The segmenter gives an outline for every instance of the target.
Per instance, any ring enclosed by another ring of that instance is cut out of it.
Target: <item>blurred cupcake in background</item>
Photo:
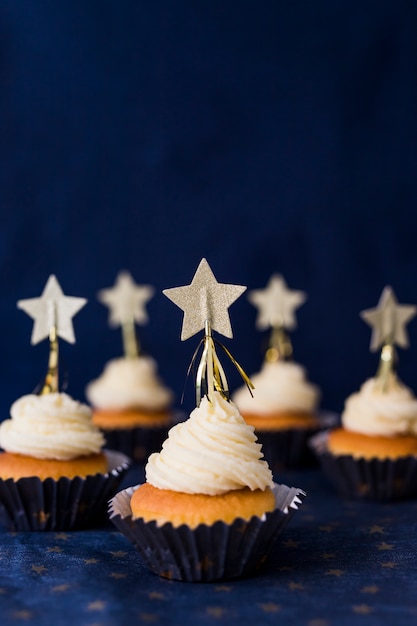
[[[315,461],[307,443],[309,438],[329,422],[319,411],[320,392],[319,387],[309,381],[304,367],[293,361],[293,348],[288,332],[296,327],[295,310],[304,303],[306,296],[302,291],[289,290],[284,279],[281,275],[273,275],[265,289],[249,292],[248,298],[258,309],[256,325],[259,330],[271,329],[269,343],[261,370],[250,377],[254,386],[253,398],[246,387],[236,390],[232,397],[246,421],[254,427],[259,440],[262,444],[265,457],[274,471],[284,468],[305,466]]]
[[[153,297],[154,289],[147,285],[137,285],[128,272],[119,272],[114,287],[99,291],[98,299],[110,309],[109,325],[122,328],[124,355],[110,361],[105,365],[103,373],[95,380],[89,383],[86,389],[86,396],[93,409],[93,422],[103,431],[108,446],[113,449],[122,451],[136,461],[142,463],[152,451],[159,449],[172,422],[173,414],[172,410],[173,394],[164,384],[158,374],[156,361],[142,352],[134,324],[145,324],[149,320],[144,306]]]
[[[376,500],[392,500],[417,496],[417,397],[399,378],[396,372],[397,355],[396,346],[408,348],[408,340],[405,325],[417,312],[416,306],[398,304],[393,289],[385,287],[377,307],[362,312],[361,316],[372,327],[371,352],[380,349],[379,366],[376,375],[364,382],[359,391],[348,397],[341,417],[342,426],[327,433],[321,433],[312,439],[312,446],[319,458],[326,475],[343,497]]]

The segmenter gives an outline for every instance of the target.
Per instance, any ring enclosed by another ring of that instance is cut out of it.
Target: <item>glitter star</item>
[[[11,614],[15,620],[31,620],[32,618],[32,614],[30,611],[24,610],[18,610],[20,611],[15,611]]]
[[[106,607],[106,602],[98,600],[97,601],[91,602],[87,605],[87,610],[90,611],[103,611]]]
[[[127,555],[127,552],[119,550],[120,551],[111,551],[110,554],[115,557],[117,558],[121,558]]]
[[[355,613],[365,615],[369,614],[374,610],[370,606],[363,604],[359,605],[354,605],[352,608]]]
[[[292,290],[288,289],[286,282],[282,276],[275,274],[270,279],[266,288],[262,290],[254,290],[248,293],[248,297],[249,301],[258,308],[258,316],[256,322],[256,326],[261,330],[271,327],[283,327],[287,329],[292,329],[296,327],[295,310],[306,301],[306,296],[304,292]]]
[[[31,340],[33,346],[49,336],[51,330],[55,325],[58,336],[70,343],[75,343],[75,337],[72,323],[72,319],[79,310],[86,304],[87,300],[83,298],[65,296],[55,276],[51,275],[48,280],[40,297],[22,300],[18,301],[17,306],[34,319],[34,323]]]
[[[46,567],[42,565],[36,566],[37,565],[32,565],[32,571],[37,572],[35,573],[39,574],[43,573],[47,569]]]
[[[268,613],[275,613],[280,611],[281,609],[280,605],[270,602],[266,603],[260,603],[259,606],[262,611]]]
[[[63,584],[52,587],[52,591],[55,592],[62,592],[67,591],[70,587],[71,586],[67,583],[63,583]]]
[[[60,540],[67,541],[69,539],[69,535],[65,533],[55,533],[55,539]]]
[[[207,607],[206,612],[207,610],[207,613],[210,617],[221,618],[225,615],[225,610],[224,608],[215,606],[216,607]]]
[[[294,590],[304,590],[304,585],[301,583],[292,582],[288,583],[288,586],[291,591]]]
[[[363,588],[361,590],[362,593],[372,593],[370,594],[378,593],[380,590],[378,586],[374,585],[368,585],[370,586],[366,586]]]
[[[378,525],[372,525],[374,526],[370,527],[369,532],[371,534],[384,534],[384,530],[382,526]]]
[[[288,548],[296,548],[298,547],[300,543],[299,541],[295,541],[291,539],[286,539],[288,540],[283,541],[283,545]]]
[[[330,575],[338,577],[342,576],[345,572],[343,570],[337,569],[331,569],[325,572],[326,575]]]
[[[133,320],[140,324],[147,324],[148,318],[145,308],[146,303],[151,299],[154,294],[154,288],[148,285],[139,285],[134,282],[129,272],[123,271],[118,274],[114,287],[101,290],[98,294],[99,301],[107,306],[110,310],[109,321],[109,325],[115,327],[123,324],[128,321]]]
[[[218,283],[206,259],[203,258],[200,263],[190,285],[163,290],[164,294],[178,306],[184,313],[181,340],[186,340],[201,330],[205,328],[205,322],[209,321],[212,329],[229,338],[233,337],[228,310],[232,303],[246,290],[245,286]]]
[[[394,545],[386,542],[381,542],[381,543],[377,545],[377,549],[381,551],[390,550],[394,549]]]
[[[375,351],[386,342],[390,342],[403,348],[407,348],[409,344],[405,326],[417,313],[417,307],[412,305],[399,305],[394,292],[391,287],[386,286],[383,291],[377,307],[372,309],[368,309],[360,313],[362,319],[370,325],[373,329],[370,347],[371,351]]]

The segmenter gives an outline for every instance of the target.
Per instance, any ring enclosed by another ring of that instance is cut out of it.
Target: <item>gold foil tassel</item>
[[[387,392],[389,387],[389,381],[391,374],[395,373],[397,358],[395,347],[393,343],[390,342],[383,344],[380,355],[380,360],[376,375],[376,378],[380,386],[380,388],[383,392]]]
[[[265,354],[265,360],[268,362],[276,362],[280,360],[286,361],[291,360],[293,352],[292,344],[289,336],[284,327],[285,326],[273,326],[271,333],[268,347]]]
[[[254,387],[248,376],[226,347],[212,337],[210,322],[206,319],[205,326],[205,336],[200,342],[194,354],[190,365],[188,369],[187,375],[189,374],[196,360],[199,349],[203,344],[203,350],[197,370],[196,379],[196,406],[199,406],[202,398],[205,394],[212,403],[212,395],[214,391],[218,392],[227,400],[229,400],[229,392],[228,385],[224,370],[216,353],[216,345],[220,346],[230,359],[237,369],[252,395],[252,390]]]
[[[134,359],[138,357],[140,352],[138,339],[137,338],[135,328],[134,318],[132,317],[124,321],[121,325],[122,331],[123,345],[125,357]]]
[[[51,393],[57,393],[59,390],[59,353],[56,314],[56,305],[53,303],[53,319],[54,321],[49,333],[49,349],[48,368],[44,383],[38,395],[45,395]]]

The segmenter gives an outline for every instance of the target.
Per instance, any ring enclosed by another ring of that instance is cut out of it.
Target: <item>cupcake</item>
[[[120,272],[113,288],[101,290],[98,295],[99,300],[110,309],[109,325],[122,328],[124,356],[112,360],[107,363],[101,376],[89,384],[86,389],[86,396],[93,409],[93,421],[104,433],[107,445],[113,449],[122,451],[139,463],[144,463],[151,452],[159,449],[173,420],[173,394],[164,384],[158,375],[156,361],[142,353],[134,323],[143,324],[149,320],[144,306],[152,296],[154,291],[152,287],[145,285],[137,285],[128,272]]]
[[[232,397],[246,421],[253,426],[263,447],[265,457],[275,472],[284,467],[299,467],[310,465],[314,458],[307,444],[309,438],[326,424],[329,418],[318,412],[320,389],[308,380],[305,368],[292,360],[292,345],[287,330],[294,328],[296,324],[294,310],[305,301],[305,296],[302,292],[289,290],[282,276],[272,276],[266,289],[250,292],[249,299],[260,310],[256,323],[259,329],[272,328],[269,344],[261,370],[250,377],[254,387],[253,397],[245,387],[236,390]]]
[[[312,439],[312,445],[320,459],[326,473],[343,496],[379,500],[389,500],[417,496],[417,400],[414,394],[399,378],[395,370],[396,358],[395,344],[407,348],[408,341],[405,331],[405,323],[415,314],[416,306],[398,305],[392,288],[386,287],[377,308],[363,312],[362,317],[373,326],[374,332],[371,344],[371,351],[382,347],[377,375],[365,381],[359,390],[347,398],[341,417],[342,426]]]
[[[242,291],[240,286],[218,284],[204,258],[190,286],[164,291],[166,295],[184,309],[185,314],[182,337],[187,338],[205,327],[204,345],[196,380],[196,406],[187,420],[171,428],[160,452],[151,454],[145,469],[146,482],[117,494],[110,503],[110,519],[131,540],[151,570],[164,577],[186,581],[210,581],[239,577],[256,571],[265,560],[274,542],[302,501],[302,490],[275,484],[269,467],[263,456],[252,427],[245,422],[234,403],[228,399],[226,379],[215,350],[216,343],[211,334],[212,329],[224,333],[231,333],[227,309]]]
[[[159,449],[172,423],[172,408],[173,394],[163,383],[157,373],[157,364],[153,358],[139,355],[136,359],[124,357],[112,360],[106,365],[103,374],[97,379],[89,384],[86,389],[86,396],[93,409],[93,422],[104,434],[108,447],[122,451],[136,461],[143,463],[151,451]]]
[[[122,454],[102,450],[104,439],[98,428],[92,424],[90,407],[73,400],[68,394],[58,392],[58,335],[73,339],[72,317],[85,301],[80,298],[68,298],[64,296],[55,277],[51,276],[41,297],[19,302],[19,306],[34,317],[35,321],[32,343],[42,340],[46,331],[49,335],[50,349],[48,373],[39,395],[32,394],[26,395],[15,401],[11,408],[11,417],[0,424],[0,487],[0,524],[10,530],[66,530],[88,526],[103,519],[108,498],[116,491],[122,477],[129,465],[129,460]]]
[[[323,427],[324,419],[318,412],[320,392],[317,386],[308,381],[304,367],[294,362],[278,360],[274,362],[264,361],[260,371],[250,377],[254,385],[253,398],[245,387],[238,389],[232,396],[245,420],[254,427],[258,437],[263,446],[264,454],[274,471],[282,468],[301,467],[312,463],[312,455],[307,444],[309,438]]]

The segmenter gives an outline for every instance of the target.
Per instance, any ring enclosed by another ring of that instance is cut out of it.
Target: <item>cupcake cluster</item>
[[[408,348],[406,325],[417,312],[417,306],[399,305],[391,288],[386,287],[376,308],[364,311],[361,316],[372,328],[371,350],[380,354],[377,372],[348,397],[340,419],[322,410],[320,387],[309,379],[306,368],[294,359],[291,332],[296,326],[295,310],[307,300],[303,292],[289,289],[282,276],[273,275],[265,289],[249,292],[249,301],[258,309],[257,328],[270,334],[259,370],[249,377],[216,335],[233,336],[228,309],[247,287],[218,282],[204,258],[189,285],[164,290],[164,294],[183,311],[182,341],[203,333],[189,369],[195,371],[195,408],[183,422],[174,421],[174,395],[159,375],[157,361],[142,350],[136,326],[147,322],[146,304],[153,295],[153,287],[136,284],[128,272],[119,273],[114,286],[99,292],[98,298],[109,310],[109,325],[121,329],[123,353],[104,364],[102,372],[86,385],[87,406],[59,389],[59,339],[75,343],[72,319],[85,303],[85,299],[65,296],[56,278],[51,275],[40,297],[19,301],[18,306],[34,319],[32,344],[49,339],[48,372],[38,390],[14,401],[9,418],[0,423],[0,526],[14,531],[72,530],[106,522],[108,518],[131,542],[151,570],[164,578],[187,581],[211,581],[234,578],[256,572],[267,558],[275,542],[305,498],[302,489],[275,482],[282,469],[307,467],[318,462],[342,497],[385,501],[417,496],[417,398],[397,374],[397,346]],[[245,384],[230,393],[219,347],[238,370]],[[145,481],[116,492],[133,462],[144,467]]]

